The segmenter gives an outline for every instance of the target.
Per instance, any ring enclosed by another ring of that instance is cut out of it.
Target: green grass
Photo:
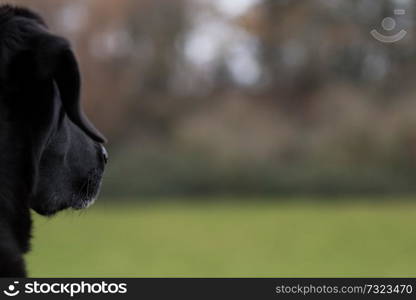
[[[416,204],[397,202],[369,203],[360,204],[352,201],[339,204],[319,203],[278,204],[262,202],[255,204],[233,202],[218,204],[191,204],[187,203],[119,206],[98,205],[83,213],[66,212],[52,219],[35,218],[33,250],[27,257],[30,275],[38,277],[203,277],[264,277],[277,276],[281,277],[416,276]]]

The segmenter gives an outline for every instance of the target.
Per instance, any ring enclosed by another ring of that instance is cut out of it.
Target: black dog
[[[107,154],[103,146],[104,138],[85,117],[80,108],[80,75],[76,59],[67,41],[49,32],[45,23],[41,17],[29,10],[8,5],[0,5],[0,277],[26,277],[23,256],[29,249],[31,227],[30,208],[42,215],[50,216],[66,208],[82,209],[88,207],[94,200],[98,193],[105,164],[107,160]]]

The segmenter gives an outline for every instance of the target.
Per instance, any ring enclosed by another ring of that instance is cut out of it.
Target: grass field
[[[317,203],[280,204],[263,202],[256,204],[233,202],[218,204],[192,204],[188,203],[127,205],[122,206],[96,205],[86,212],[65,212],[52,219],[35,218],[35,236],[32,253],[28,255],[29,275],[39,277],[150,277],[229,277],[274,276],[287,277],[402,276],[416,276],[416,204],[398,201],[387,201],[380,204],[345,201],[339,204]]]

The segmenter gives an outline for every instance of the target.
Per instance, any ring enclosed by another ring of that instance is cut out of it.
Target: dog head
[[[0,151],[0,163],[3,167],[0,176],[3,180],[0,192],[4,194],[15,194],[26,199],[28,205],[41,215],[52,215],[61,210],[69,208],[80,209],[89,206],[95,199],[98,193],[104,168],[108,158],[104,145],[105,139],[83,114],[80,104],[80,90],[81,80],[77,61],[68,41],[49,32],[43,19],[31,11],[3,4],[0,8]]]

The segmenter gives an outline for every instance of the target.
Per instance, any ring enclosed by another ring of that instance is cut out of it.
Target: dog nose
[[[101,146],[101,156],[105,164],[107,164],[109,157],[108,153],[106,149],[102,144]]]

